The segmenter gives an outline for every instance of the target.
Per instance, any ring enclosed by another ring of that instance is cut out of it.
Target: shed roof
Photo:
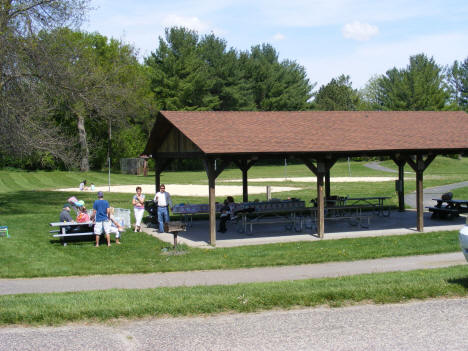
[[[274,153],[282,154],[303,153],[370,153],[375,152],[432,150],[449,152],[453,151],[468,150],[468,114],[462,111],[319,111],[279,112],[161,111],[158,117],[145,150],[146,154],[156,154],[168,131],[175,128],[200,149],[202,153],[209,155],[220,154],[251,154]]]

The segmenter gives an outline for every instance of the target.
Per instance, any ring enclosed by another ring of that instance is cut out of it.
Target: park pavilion
[[[155,159],[155,186],[159,189],[161,174],[174,159],[187,158],[203,159],[208,179],[209,194],[210,240],[211,245],[216,245],[215,179],[230,164],[236,164],[242,171],[243,191],[243,201],[248,201],[248,169],[261,159],[292,158],[302,161],[317,177],[317,231],[321,238],[324,234],[324,199],[330,195],[330,169],[339,158],[363,156],[388,156],[398,165],[399,173],[398,187],[399,210],[404,212],[404,165],[408,164],[416,174],[417,204],[417,231],[424,231],[423,215],[423,173],[437,155],[460,154],[468,152],[468,114],[462,111],[290,111],[283,112],[206,111],[159,111],[143,155]]]

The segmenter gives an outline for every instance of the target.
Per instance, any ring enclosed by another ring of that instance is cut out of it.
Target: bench
[[[427,207],[432,214],[432,218],[437,218],[458,217],[460,213],[460,212],[457,208],[437,207]]]
[[[301,217],[285,218],[287,217],[257,217],[250,220],[246,220],[245,222],[239,221],[240,226],[238,229],[239,232],[246,232],[247,226],[250,226],[250,233],[254,232],[253,231],[253,225],[266,224],[286,224],[286,229],[289,230],[293,230],[293,229],[297,232],[301,232],[303,229],[303,218]]]
[[[359,225],[366,228],[370,227],[370,220],[373,215],[367,213],[363,214],[363,210],[368,206],[354,205],[347,206],[343,206],[327,207],[324,209],[325,213],[324,221],[347,219],[350,225]],[[316,207],[311,210],[313,220],[316,225],[317,219],[317,209]],[[367,225],[363,224],[363,220],[367,220]]]

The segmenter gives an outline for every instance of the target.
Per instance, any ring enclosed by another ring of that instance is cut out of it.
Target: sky
[[[311,83],[316,84],[315,90],[342,74],[349,75],[355,89],[363,88],[371,77],[383,74],[392,67],[403,68],[408,65],[410,56],[424,53],[443,66],[468,58],[468,0],[282,0],[200,0],[196,1],[176,0],[91,0],[91,10],[82,29],[118,39],[131,44],[138,50],[140,59],[149,55],[157,49],[160,37],[164,37],[165,27],[182,26],[196,31],[201,35],[212,33],[226,41],[228,48],[245,51],[258,44],[269,43],[278,51],[280,60],[293,60],[304,67]]]

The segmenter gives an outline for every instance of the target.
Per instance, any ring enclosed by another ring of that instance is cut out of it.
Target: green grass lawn
[[[59,240],[52,238],[48,223],[57,220],[61,206],[71,194],[47,191],[24,191],[22,192],[0,194],[0,217],[9,227],[11,238],[0,238],[0,256],[2,260],[0,267],[0,277],[31,277],[100,274],[232,268],[297,264],[336,261],[454,251],[459,250],[456,232],[445,232],[409,235],[404,236],[336,240],[326,241],[263,245],[211,250],[187,248],[187,254],[180,256],[166,256],[161,254],[161,250],[169,245],[143,233],[125,232],[122,238],[123,245],[103,246],[96,249],[91,241],[74,242],[65,247],[61,245]],[[105,197],[116,207],[129,207],[130,194],[111,194]],[[81,196],[89,205],[94,199],[94,194],[87,193]],[[183,200],[196,200],[184,198]]]
[[[333,278],[278,282],[241,284],[222,286],[203,286],[149,289],[139,290],[112,290],[71,293],[29,294],[0,296],[0,325],[18,324],[51,325],[77,321],[104,321],[119,318],[164,317],[220,313],[225,312],[252,312],[280,308],[285,309],[289,308],[328,305],[333,307],[361,303],[387,303],[404,302],[414,299],[421,299],[441,297],[462,297],[468,294],[468,273],[466,265],[447,268],[389,273],[370,274]]]
[[[95,198],[95,194],[84,192],[79,194],[49,191],[50,188],[75,187],[84,178],[100,186],[107,183],[107,173],[90,172],[85,175],[77,172],[31,172],[8,170],[0,170],[0,225],[8,225],[11,238],[0,238],[0,256],[2,260],[0,267],[0,277],[28,277],[147,272],[247,267],[296,264],[371,258],[391,256],[455,251],[459,249],[455,232],[423,234],[383,238],[347,239],[336,241],[311,242],[253,246],[227,249],[205,250],[187,248],[187,254],[182,256],[161,256],[161,249],[170,246],[145,234],[128,231],[123,234],[123,246],[93,248],[92,241],[77,242],[64,247],[49,234],[49,223],[57,220],[62,206],[71,195],[76,195],[90,207]],[[355,183],[332,183],[332,194],[355,196],[367,195],[392,197],[388,203],[396,205],[397,201],[393,182]],[[453,169],[451,181],[457,178],[466,181],[467,159],[458,160],[438,157],[431,166],[435,179],[426,179],[425,183],[442,183],[448,181],[438,174],[448,168]],[[305,183],[291,183],[303,189],[273,194],[276,198],[298,197],[308,202],[316,196],[315,184]],[[168,172],[166,182],[183,183],[207,182],[204,172]],[[283,166],[253,166],[250,177],[284,177]],[[154,178],[115,174],[112,179],[118,184],[153,183]],[[131,208],[131,194],[105,194],[113,207]],[[364,176],[389,175],[367,169],[362,162],[352,162],[352,174]],[[311,172],[301,165],[288,166],[288,176],[311,176]],[[208,198],[173,196],[174,203],[208,203]],[[333,169],[332,175],[346,175],[348,167],[347,162],[338,162]],[[455,197],[467,198],[467,188],[454,190]],[[237,170],[226,170],[225,177],[232,179],[241,175]],[[414,182],[408,181],[405,188],[408,192],[414,190]],[[252,195],[249,200],[257,198],[263,200],[265,195]],[[242,200],[239,195],[236,200]]]

